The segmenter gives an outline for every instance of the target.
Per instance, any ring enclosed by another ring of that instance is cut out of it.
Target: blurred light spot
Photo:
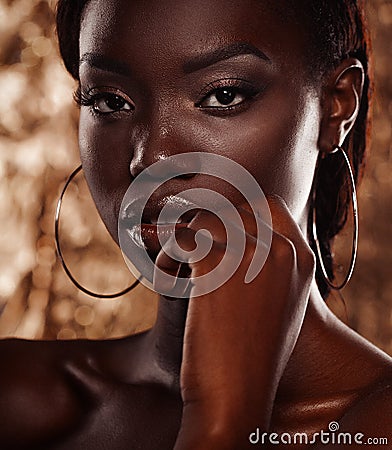
[[[50,248],[53,244],[53,239],[50,237],[46,235],[42,235],[38,240],[36,245],[39,250],[42,247],[49,246]]]
[[[384,184],[392,184],[392,177],[391,164],[387,162],[385,162],[378,164],[375,168],[375,176],[378,182]]]
[[[379,145],[383,143],[389,143],[389,142],[391,138],[391,133],[392,129],[390,119],[389,117],[385,117],[381,119],[380,118],[377,130],[377,144]]]
[[[104,328],[96,326],[92,327],[93,326],[89,326],[85,328],[86,337],[89,339],[102,339],[104,335]]]
[[[77,337],[76,332],[73,330],[69,328],[63,328],[58,332],[57,337],[57,339],[61,340],[65,340],[76,339]]]
[[[21,51],[21,61],[25,66],[29,67],[33,67],[38,64],[39,60],[39,57],[33,52],[32,47],[28,47]]]
[[[14,110],[9,110],[9,111],[2,113],[1,122],[5,129],[6,128],[9,132],[13,133],[16,132],[22,128],[23,121],[18,111]]]
[[[28,43],[31,43],[34,39],[42,34],[42,29],[35,23],[30,21],[26,21],[28,22],[22,23],[20,28],[19,33],[23,40]]]
[[[81,227],[75,227],[70,234],[70,238],[74,246],[81,247],[83,247],[87,246],[90,242],[92,238],[92,234],[88,227],[84,226],[79,226]]]
[[[30,14],[32,8],[39,2],[36,0],[20,0],[18,1],[14,7],[14,12],[21,18],[26,16]]]
[[[56,260],[56,256],[54,248],[50,246],[43,246],[37,250],[36,261],[37,259],[37,264],[38,264],[42,266],[52,266],[55,262]]]
[[[40,223],[40,225],[41,229],[44,233],[49,234],[53,233],[54,227],[54,218],[52,214],[47,213],[41,218]]]
[[[70,298],[65,298],[55,302],[51,309],[51,315],[54,321],[60,324],[64,324],[73,318],[74,314],[74,304]]]
[[[47,290],[43,289],[33,289],[30,293],[30,294],[28,298],[28,303],[30,308],[35,308],[40,310],[44,310],[46,307],[48,303],[49,297],[49,293]]]
[[[360,243],[359,251],[363,259],[367,259],[369,261],[373,260],[377,255],[377,246],[372,240],[368,238],[369,239],[363,239]]]
[[[17,287],[17,274],[14,272],[9,272],[3,271],[0,275],[0,296],[4,297],[8,297],[12,295],[15,291]]]
[[[8,111],[15,103],[19,102],[24,93],[27,86],[27,80],[25,76],[16,70],[11,70],[11,69],[7,71],[0,74],[0,83],[2,87],[0,91],[0,109],[3,113]]]
[[[46,164],[42,156],[43,154],[43,145],[40,141],[38,136],[37,138],[24,141],[23,144],[20,144],[19,149],[14,158],[15,164],[17,164],[19,169],[25,173],[30,175],[33,174],[37,177],[43,173]],[[24,178],[22,183],[26,183],[26,179]],[[35,189],[29,191],[34,193]]]
[[[15,262],[15,268],[17,268],[18,269],[20,273],[26,273],[32,270],[35,264],[35,254],[32,248],[25,247],[21,247],[18,251],[16,255]]]
[[[378,13],[378,17],[380,22],[385,25],[392,25],[392,4],[388,2],[381,5],[380,5]]]
[[[33,271],[33,283],[36,288],[43,289],[48,289],[50,285],[52,280],[52,276],[51,269],[47,267],[41,266],[37,266]]]
[[[49,55],[52,49],[52,45],[51,40],[45,37],[41,36],[34,39],[31,47],[34,54],[41,58]]]
[[[0,161],[0,179],[3,179],[5,177],[6,173],[6,165],[5,161],[1,160]]]
[[[370,339],[374,339],[375,335],[376,335],[378,326],[377,315],[376,309],[374,303],[369,299],[368,302],[363,304],[361,313],[358,318],[359,325],[362,331],[362,333]],[[370,299],[372,298],[372,292],[370,294],[367,298]]]
[[[33,308],[29,308],[25,314],[24,313],[23,319],[17,330],[17,336],[21,338],[28,338],[32,336],[38,337],[42,334],[43,326],[45,322],[45,315],[41,310]]]
[[[6,19],[7,15],[6,7],[5,4],[1,4],[0,2],[0,20],[3,21]]]
[[[75,319],[78,324],[82,326],[87,326],[92,324],[94,320],[95,314],[94,310],[90,307],[85,305],[78,307],[75,312]]]

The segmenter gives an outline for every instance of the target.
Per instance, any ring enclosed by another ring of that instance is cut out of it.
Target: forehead
[[[285,14],[281,14],[284,9],[284,2],[259,0],[169,0],[89,0],[82,17],[80,42],[80,54],[97,52],[124,59],[135,59],[135,64],[147,58],[155,60],[158,66],[183,61],[187,58],[232,42],[248,42],[264,51],[276,64],[283,65],[300,64],[303,60],[303,53],[304,40],[299,26]]]

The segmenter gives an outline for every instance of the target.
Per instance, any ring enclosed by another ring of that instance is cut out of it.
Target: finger
[[[247,202],[241,204],[238,208],[238,210],[244,223],[247,233],[260,240],[261,235],[267,232],[270,233],[271,231],[271,214],[270,209],[268,203],[265,198],[264,199],[256,200],[252,201],[251,204]]]
[[[257,204],[254,208],[245,209],[241,206],[234,208],[221,208],[218,212],[214,213],[205,210],[201,210],[190,223],[189,227],[195,230],[206,229],[212,234],[214,241],[223,243],[227,242],[228,234],[230,231],[234,235],[237,233],[244,233],[260,240],[267,234],[272,233],[271,226],[267,223],[271,221],[267,201],[259,207]]]
[[[220,262],[224,253],[225,245],[216,242],[203,230],[195,230],[188,228],[177,229],[173,236],[167,241],[156,259],[153,282],[154,289],[159,292],[167,296],[185,296],[185,291],[189,293],[189,280],[194,281],[199,277],[212,271]]]
[[[299,241],[304,241],[303,235],[299,227],[295,221],[284,199],[277,195],[272,195],[267,197],[268,204],[271,212],[272,219],[272,223],[274,231],[282,235],[287,237],[295,243],[299,243]]]
[[[297,259],[297,263],[299,267],[303,267],[311,271],[314,269],[315,263],[314,255],[306,239],[297,223],[295,221],[285,201],[281,197],[274,195],[267,198],[272,217],[272,223],[274,232],[287,239],[294,245]]]
[[[271,224],[270,210],[269,212],[268,203],[264,200],[254,204],[247,210],[241,207],[229,207],[221,208],[215,215],[208,211],[201,211],[190,224],[189,226],[196,230],[201,229],[206,229],[212,233],[215,241],[225,244],[228,264],[224,266],[226,271],[231,274],[237,262],[237,268],[241,266],[246,269],[246,274],[244,279],[245,283],[249,283],[255,279],[262,269],[267,259],[270,249],[272,230],[271,226],[266,223],[266,219]]]
[[[195,248],[194,231],[183,227],[182,229],[176,230],[174,235],[164,245],[158,255],[155,262],[153,278],[153,288],[158,292],[167,296],[182,296],[186,287],[185,282],[182,291],[179,287],[178,278],[184,279],[186,271],[183,267],[186,263],[187,259],[186,254]],[[176,249],[174,244],[180,245],[180,249]]]
[[[205,210],[200,210],[188,225],[188,229],[189,228],[196,232],[200,230],[207,230],[211,235],[213,240],[217,242],[225,243],[227,239],[227,235],[225,226],[222,217],[219,213],[215,213]]]
[[[238,207],[238,212],[242,221],[246,234],[247,250],[244,254],[243,263],[243,267],[246,267],[246,272],[244,280],[246,284],[251,283],[258,275],[266,262],[270,252],[273,233],[271,219],[271,214],[266,199],[261,199],[258,201],[253,201],[251,204],[247,203],[243,204]]]

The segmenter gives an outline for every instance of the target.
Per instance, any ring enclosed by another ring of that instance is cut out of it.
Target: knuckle
[[[257,224],[255,216],[253,215],[253,211],[249,212],[245,211],[245,212],[240,211],[240,216],[243,223],[244,229],[247,234],[253,237],[257,237]]]
[[[190,227],[196,230],[200,228],[207,227],[215,224],[219,219],[217,215],[213,212],[208,210],[202,209],[200,209],[196,214],[189,224]]]
[[[274,208],[283,209],[281,208],[287,209],[287,205],[284,199],[280,196],[276,194],[271,194],[266,197],[266,198],[270,208]]]
[[[248,266],[250,265],[253,259],[255,253],[257,249],[257,241],[253,238],[249,238],[248,236],[246,243],[246,245],[245,250],[241,256],[241,262]]]
[[[295,263],[297,255],[296,249],[292,241],[285,237],[281,235],[275,235],[272,241],[271,252],[272,255],[276,260],[285,262],[292,265]]]
[[[229,257],[226,253],[224,247],[220,245],[215,243],[208,254],[201,258],[196,258],[196,260],[191,260],[190,265],[194,273],[194,277],[196,278],[200,276],[205,275],[209,273],[216,268],[220,264],[225,261]]]
[[[304,276],[309,277],[313,277],[316,269],[316,258],[314,254],[311,249],[307,246],[307,248],[302,251],[299,260],[300,265],[304,274]]]
[[[175,240],[180,247],[184,250],[192,250],[194,249],[196,245],[195,240],[195,231],[190,228],[186,227],[184,228],[180,228],[176,230],[174,234]]]
[[[305,268],[309,271],[314,271],[316,266],[316,259],[315,255],[312,250],[308,247],[304,253],[303,258],[303,264]]]
[[[206,220],[212,219],[211,218],[212,214],[210,211],[203,209],[199,209],[201,210],[198,210],[191,222],[191,224],[194,224],[198,222],[203,222]]]
[[[214,239],[224,241],[226,237],[225,227],[220,216],[210,211],[200,210],[188,226],[191,229],[195,232],[205,229],[212,235]]]

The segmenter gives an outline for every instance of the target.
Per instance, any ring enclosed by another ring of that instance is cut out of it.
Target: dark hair
[[[280,4],[286,14],[290,14],[304,28],[309,44],[307,53],[309,73],[313,79],[319,79],[333,70],[342,60],[353,57],[361,61],[365,72],[365,79],[362,99],[358,116],[355,124],[344,144],[344,148],[348,154],[352,165],[355,181],[359,179],[364,163],[365,152],[368,142],[370,124],[369,109],[372,91],[372,78],[370,68],[370,43],[364,16],[364,5],[362,0],[282,0]],[[317,201],[315,206],[316,210],[318,236],[325,266],[330,279],[334,279],[333,260],[330,247],[333,239],[345,225],[350,201],[347,186],[347,171],[342,158],[329,157],[323,159],[319,158],[317,173],[314,183]],[[61,55],[68,71],[77,81],[79,61],[79,39],[81,15],[85,6],[89,0],[59,0],[57,7],[57,30]],[[318,265],[316,272],[316,278],[320,291],[325,299],[329,291]],[[312,221],[310,216],[309,221],[309,237],[313,236],[310,228]],[[312,247],[315,251],[315,244],[310,237]]]
[[[311,27],[310,40],[309,66],[314,76],[328,74],[343,60],[351,57],[356,58],[363,64],[365,77],[362,97],[357,119],[353,128],[343,144],[343,148],[349,156],[356,184],[358,183],[364,169],[366,152],[370,139],[371,115],[371,105],[373,89],[373,77],[371,63],[371,44],[365,17],[364,4],[363,0],[303,0],[304,6],[301,13],[305,15],[305,23]],[[317,231],[324,263],[330,280],[334,280],[333,258],[331,250],[333,239],[343,228],[346,223],[351,199],[349,176],[342,155],[338,155],[318,159],[317,170],[313,188],[316,200],[315,206]],[[324,298],[329,294],[329,288],[323,277],[319,263],[316,272],[317,283]],[[312,229],[313,221],[310,214],[308,225],[308,233],[311,247],[315,250],[315,243],[312,238]]]

